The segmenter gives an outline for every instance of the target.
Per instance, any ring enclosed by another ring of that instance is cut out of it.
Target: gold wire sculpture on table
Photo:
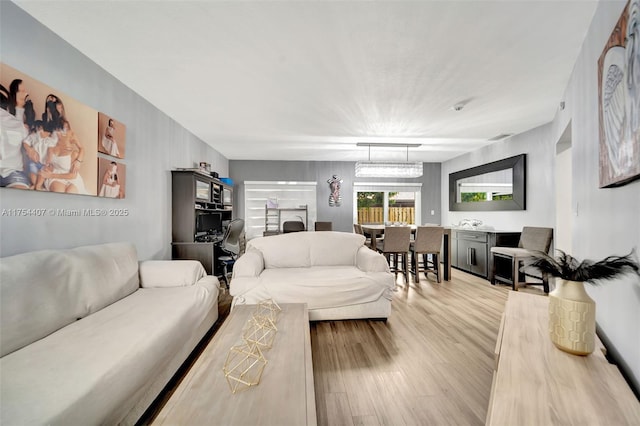
[[[253,315],[248,321],[243,333],[243,340],[249,344],[256,344],[262,349],[271,349],[277,330],[274,322],[269,318],[262,316],[257,316]]]
[[[224,374],[230,388],[233,394],[237,392],[259,384],[262,373],[268,361],[265,358],[262,352],[258,346],[254,344],[246,344],[232,347],[229,352],[223,368]]]
[[[267,362],[261,349],[268,349],[272,347],[277,331],[276,323],[281,309],[274,300],[270,299],[259,302],[243,329],[242,337],[244,344],[232,347],[229,351],[223,367],[224,374],[232,393],[258,385]]]
[[[253,317],[265,317],[271,320],[275,324],[282,309],[279,306],[273,299],[267,299],[269,300],[264,300],[258,303],[256,310]]]

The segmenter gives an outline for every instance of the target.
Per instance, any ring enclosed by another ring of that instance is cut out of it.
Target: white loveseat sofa
[[[246,252],[235,263],[229,292],[233,297],[232,305],[257,303],[265,299],[272,299],[279,303],[307,303],[310,320],[330,320],[367,318],[386,319],[390,315],[392,296],[395,282],[385,258],[364,245],[365,239],[362,235],[340,232],[298,232],[252,239],[248,242]]]
[[[0,349],[0,424],[5,425],[26,425],[39,424],[62,425],[132,424],[140,417],[186,359],[218,317],[218,279],[206,275],[201,263],[193,261],[138,261],[135,246],[126,242],[64,250],[48,250],[17,255],[0,259],[1,302]]]

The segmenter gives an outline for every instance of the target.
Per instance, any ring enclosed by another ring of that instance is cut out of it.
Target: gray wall
[[[318,183],[317,190],[317,221],[333,221],[333,230],[348,232],[353,232],[353,181],[368,182],[383,182],[387,181],[422,182],[422,222],[440,223],[441,212],[440,205],[440,181],[441,175],[439,163],[424,163],[424,172],[422,178],[410,179],[391,179],[355,178],[355,162],[291,161],[262,161],[230,160],[229,165],[229,172],[234,181],[235,186],[234,195],[235,215],[242,218],[244,214],[244,181],[314,181]],[[332,207],[328,206],[329,188],[327,182],[334,174],[343,179],[341,191],[343,201],[341,207]],[[431,210],[435,211],[434,215],[430,215]]]
[[[200,161],[206,161],[223,176],[228,174],[228,160],[197,138],[39,23],[13,3],[3,0],[0,4],[0,43],[1,61],[50,86],[62,95],[71,97],[97,110],[113,116],[127,126],[127,146],[125,163],[127,168],[126,200],[115,200],[86,196],[46,193],[0,188],[0,209],[96,209],[109,208],[128,209],[129,215],[125,217],[30,217],[0,216],[0,255],[4,256],[43,248],[63,248],[117,241],[130,241],[136,245],[140,259],[157,258],[170,259],[171,222],[170,170],[177,167],[192,167]]]
[[[573,216],[572,245],[575,256],[579,258],[600,259],[613,254],[626,254],[633,248],[640,249],[640,180],[618,188],[599,189],[598,175],[599,145],[597,61],[627,1],[611,2],[600,2],[567,88],[565,97],[568,108],[558,114],[554,122],[555,140],[559,139],[566,123],[571,122],[572,140],[572,204]],[[626,370],[631,372],[636,388],[640,390],[640,277],[627,277],[597,286],[588,286],[587,290],[597,303],[596,317],[601,337],[612,344],[612,352],[620,357]]]
[[[564,98],[566,109],[557,111],[553,122],[445,163],[442,167],[442,205],[447,210],[448,200],[446,189],[449,173],[520,153],[528,153],[527,176],[527,210],[523,212],[491,212],[477,213],[443,212],[443,222],[449,224],[457,221],[464,216],[477,217],[494,226],[516,230],[525,225],[555,226],[555,204],[556,188],[555,165],[556,159],[555,150],[567,126],[571,125],[571,200],[572,220],[571,239],[572,253],[576,258],[598,260],[613,254],[626,254],[633,248],[640,249],[640,180],[618,188],[600,189],[598,179],[599,144],[598,93],[597,62],[610,35],[626,4],[626,0],[600,2],[567,86]],[[599,335],[636,389],[640,389],[640,278],[632,275],[596,286],[587,285],[587,291],[597,304],[596,312]]]
[[[442,189],[443,223],[447,225],[454,225],[462,219],[481,219],[484,225],[491,226],[498,230],[509,231],[520,231],[524,225],[532,226],[553,227],[555,219],[554,206],[555,201],[554,196],[555,185],[554,180],[554,169],[555,147],[551,140],[551,125],[548,124],[487,146],[468,154],[458,157],[442,164]],[[449,179],[449,174],[455,172],[517,155],[527,153],[526,210],[493,212],[471,212],[449,211],[448,189]]]

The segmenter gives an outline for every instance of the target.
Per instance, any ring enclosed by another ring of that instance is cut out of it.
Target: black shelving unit
[[[223,222],[232,220],[233,212],[233,205],[223,199],[223,189],[232,190],[232,188],[221,181],[206,174],[194,171],[176,170],[172,172],[172,259],[180,259],[197,260],[201,262],[209,275],[221,275],[218,264],[217,259],[221,254],[218,246],[222,236],[221,234],[205,234],[197,232],[198,216],[204,213],[220,213]]]

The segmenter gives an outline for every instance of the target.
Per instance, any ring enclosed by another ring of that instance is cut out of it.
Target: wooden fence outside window
[[[375,224],[377,223],[382,224],[384,221],[384,211],[383,207],[367,207],[363,208],[358,208],[358,223],[363,224]],[[415,207],[389,207],[389,215],[388,222],[400,222],[410,224],[415,224]]]

